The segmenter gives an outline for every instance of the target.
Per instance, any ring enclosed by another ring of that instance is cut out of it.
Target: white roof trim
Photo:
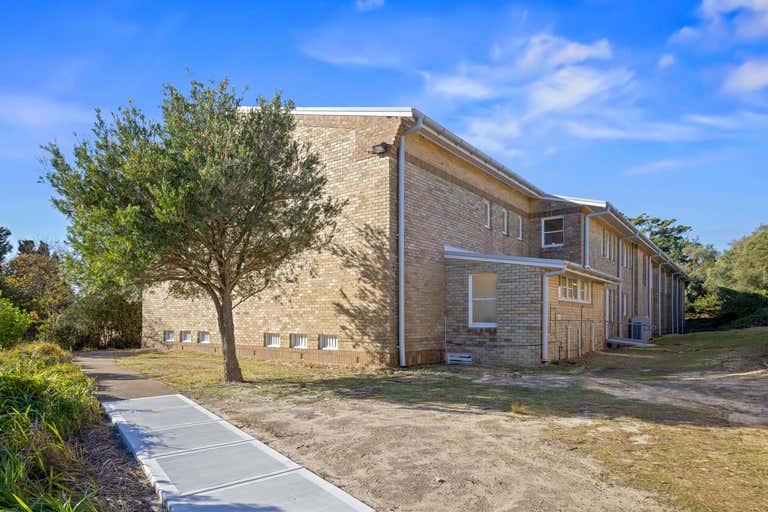
[[[615,283],[619,282],[619,278],[591,269],[585,269],[579,265],[564,260],[515,256],[483,254],[446,245],[444,248],[444,258],[451,259],[492,263],[511,264],[541,268],[554,269],[561,269],[573,274],[604,282],[610,282]]]
[[[592,206],[596,207],[605,208],[608,206],[608,202],[604,200],[593,199],[562,195],[558,194],[554,194],[554,197],[579,204],[587,206]]]
[[[414,110],[410,107],[297,107],[292,111],[296,114],[305,115],[333,115],[356,116],[376,116],[399,117],[413,117]]]
[[[486,254],[469,251],[446,245],[444,248],[444,257],[447,259],[454,259],[483,262],[512,264],[545,268],[553,268],[566,269],[566,262],[563,260],[536,258],[517,256],[495,255]]]

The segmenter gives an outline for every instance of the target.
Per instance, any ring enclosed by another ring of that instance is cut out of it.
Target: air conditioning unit
[[[632,339],[644,342],[649,342],[651,335],[651,327],[650,318],[647,316],[632,316],[630,322],[630,335]]]

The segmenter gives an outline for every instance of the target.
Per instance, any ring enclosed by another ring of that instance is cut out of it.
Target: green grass
[[[23,344],[12,350],[0,352],[0,509],[30,512],[90,512],[99,510],[97,501],[93,497],[94,490],[78,460],[67,443],[67,438],[84,424],[94,421],[98,413],[98,405],[92,394],[92,383],[70,361],[72,356],[55,345],[46,343]]]

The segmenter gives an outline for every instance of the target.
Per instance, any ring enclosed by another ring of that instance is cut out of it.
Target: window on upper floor
[[[543,248],[554,247],[559,247],[564,245],[564,216],[557,216],[555,217],[546,217],[541,220],[541,230],[542,246]]]
[[[592,299],[591,294],[591,281],[587,280],[574,278],[566,276],[560,276],[559,287],[559,296],[560,300],[590,303]]]
[[[469,302],[468,306],[469,322],[469,327],[474,328],[496,328],[496,273],[475,273],[469,275]]]
[[[518,215],[518,240],[523,240],[523,219],[521,215]]]
[[[485,222],[484,227],[490,230],[492,227],[492,213],[491,202],[487,200],[485,202]]]
[[[502,212],[503,226],[503,231],[502,231],[505,236],[509,236],[509,215],[507,210],[503,208]]]

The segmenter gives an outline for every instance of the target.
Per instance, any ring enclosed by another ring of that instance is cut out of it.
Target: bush
[[[93,485],[88,481],[83,468],[65,440],[79,428],[97,418],[98,404],[92,394],[92,381],[83,375],[78,368],[69,362],[71,356],[55,345],[48,343],[22,344],[14,349],[0,354],[0,510],[94,512],[99,508],[93,496]]]
[[[8,348],[20,342],[31,325],[31,317],[26,313],[15,306],[8,300],[0,296],[0,348]]]
[[[139,301],[134,301],[117,294],[93,294],[78,297],[75,302],[60,313],[48,331],[44,333],[47,338],[70,350],[80,350],[84,348],[139,348],[141,343],[141,305]]]

